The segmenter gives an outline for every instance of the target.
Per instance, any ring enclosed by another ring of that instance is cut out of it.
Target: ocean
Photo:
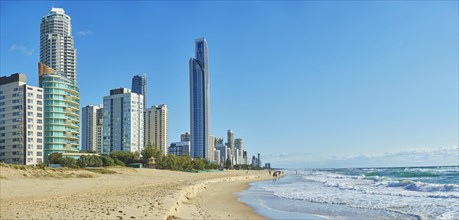
[[[287,176],[274,180],[251,183],[248,189],[239,193],[240,200],[254,208],[256,212],[270,219],[449,219],[459,219],[459,166],[451,166],[447,167],[418,167],[396,168],[368,168],[334,169],[285,170]]]

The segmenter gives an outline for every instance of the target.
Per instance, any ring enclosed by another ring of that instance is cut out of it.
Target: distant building
[[[189,132],[185,132],[184,134],[181,134],[181,142],[191,141],[191,136]]]
[[[216,146],[220,144],[223,145],[224,145],[224,143],[223,138],[215,138],[215,144]]]
[[[271,164],[269,163],[265,163],[265,168],[267,169],[271,169]]]
[[[161,151],[163,156],[167,155],[168,151],[168,112],[167,107],[165,104],[157,105],[150,107],[144,111],[145,117],[145,132],[144,139],[145,141],[144,146],[150,145],[154,146]]]
[[[260,169],[262,167],[261,162],[260,153],[258,153],[257,164],[257,165]]]
[[[143,114],[143,96],[136,93],[132,93],[129,89],[123,88],[110,90],[110,96],[105,96],[103,105],[104,107],[103,132],[104,136],[103,153],[107,154],[113,151],[121,151],[140,152],[143,148],[143,137],[144,133],[143,122],[144,117]]]
[[[227,157],[228,159],[228,153],[227,155],[228,150],[227,146],[219,143],[220,144],[217,144],[215,148],[216,148],[217,151],[219,151],[220,155],[219,159],[222,164],[226,163]]]
[[[208,51],[207,41],[203,38],[195,39],[195,58],[190,58],[189,62],[190,68],[190,121],[191,143],[191,153],[193,158],[208,158],[209,140],[208,141],[210,122],[209,116],[210,106],[210,87],[209,74]]]
[[[100,105],[96,112],[96,151],[98,154],[102,154],[103,152],[103,109],[102,105]]]
[[[145,110],[147,105],[146,100],[146,95],[147,79],[145,74],[141,74],[133,76],[132,81],[132,85],[131,90],[134,94],[135,93],[139,94],[143,96],[143,107]]]
[[[243,150],[244,152],[243,147],[244,149],[243,144],[243,140],[239,138],[237,140],[236,138],[234,142],[235,148],[237,151],[236,156],[237,154],[237,158],[236,163],[239,164],[243,164]]]
[[[245,165],[249,165],[248,161],[249,162],[248,160],[247,151],[243,151],[243,164]]]
[[[32,165],[43,162],[44,152],[44,128],[43,89],[26,84],[26,75],[17,73],[9,76],[0,77],[0,162],[19,164]]]
[[[252,157],[252,159],[251,166],[254,167],[258,167],[258,161],[256,157],[255,156],[254,154]]]
[[[190,142],[186,141],[188,142],[175,142],[171,143],[171,144],[168,150],[170,155],[171,154],[178,156],[190,156]]]
[[[227,133],[227,143],[229,150],[230,148],[230,152],[229,156],[232,162],[232,164],[236,164],[235,161],[235,152],[234,143],[235,139],[234,138],[234,134],[232,130],[228,130]]]
[[[82,127],[81,151],[86,152],[92,151],[97,152],[97,123],[101,116],[102,115],[99,115],[99,119],[97,113],[100,108],[100,106],[88,105],[82,108]]]
[[[215,147],[215,137],[212,135],[210,135],[209,138],[208,153],[207,157],[205,158],[208,159],[210,161],[214,161],[215,159],[214,155]]]
[[[219,165],[221,165],[221,161],[220,150],[215,149],[214,152],[214,162]]]

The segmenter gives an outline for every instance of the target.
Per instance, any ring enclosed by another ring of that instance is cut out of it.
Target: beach
[[[0,219],[7,219],[159,219],[262,219],[263,217],[255,214],[250,207],[238,201],[236,193],[246,188],[249,182],[257,181],[271,178],[266,171],[230,171],[199,173],[192,173],[152,169],[112,168],[107,170],[116,173],[106,174],[84,170],[60,169],[49,169],[43,170],[35,168],[17,169],[0,165]]]

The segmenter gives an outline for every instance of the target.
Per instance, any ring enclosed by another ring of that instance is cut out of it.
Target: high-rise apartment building
[[[62,72],[66,78],[73,82],[77,83],[77,73],[76,50],[74,47],[74,40],[72,34],[71,18],[68,16],[62,8],[52,8],[49,14],[43,17],[40,26],[40,62],[55,70],[55,71]]]
[[[189,132],[185,132],[184,134],[181,134],[181,142],[185,142],[188,141],[188,143],[191,139],[191,136]]]
[[[100,105],[96,112],[96,152],[100,154],[104,153],[103,152],[103,108],[102,106],[104,105]]]
[[[143,96],[136,93],[132,93],[128,88],[120,88],[118,89],[114,89],[110,91],[110,95],[103,98],[103,117],[103,153],[107,154],[113,151],[123,151],[140,152],[143,148],[143,138],[144,132],[143,121],[144,117],[143,115],[144,111],[143,106]]]
[[[58,153],[73,153],[78,152],[80,127],[79,90],[74,82],[66,78],[62,72],[48,72],[40,74],[41,87],[43,88],[44,96],[44,119],[45,123],[44,127],[45,137],[44,143],[45,151],[45,161],[48,161],[48,155],[55,152]],[[38,65],[42,66],[45,65],[41,63]],[[48,69],[46,68],[38,68],[41,69]]]
[[[131,91],[138,94],[143,95],[143,106],[145,110],[146,108],[146,81],[147,79],[145,74],[141,74],[133,76],[132,81]]]
[[[209,137],[208,151],[206,152],[208,152],[208,156],[206,158],[210,161],[215,161],[215,136],[211,135]]]
[[[243,164],[243,140],[239,138],[236,138],[234,142],[235,150],[239,150],[237,151],[238,153],[236,154],[238,159],[236,161],[237,164]]]
[[[160,105],[156,105],[149,108],[144,111],[145,117],[145,125],[144,146],[148,145],[152,145],[161,151],[162,155],[167,155],[168,151],[168,112],[167,107],[164,103]]]
[[[40,59],[38,71],[39,77],[39,85],[43,88],[44,96],[44,118],[45,124],[44,129],[45,136],[44,145],[45,151],[44,160],[48,161],[48,155],[55,152],[60,153],[69,153],[78,152],[80,117],[79,119],[80,107],[79,92],[77,84],[77,72],[76,51],[72,34],[71,19],[62,8],[52,8],[49,14],[43,17],[40,26]]]
[[[191,143],[191,153],[193,158],[208,158],[209,132],[210,118],[209,120],[210,103],[210,87],[209,74],[208,51],[207,41],[203,38],[195,39],[195,58],[190,58],[189,62],[190,68],[190,121]]]
[[[235,139],[234,138],[234,134],[232,130],[228,130],[227,133],[227,141],[228,141],[227,143],[228,147],[230,150],[230,158],[232,162],[233,165],[236,164],[235,161],[235,152],[234,143]]]
[[[100,108],[100,106],[89,105],[83,108],[82,109],[82,131],[81,150],[85,152],[91,151],[96,152],[97,152],[97,123],[100,118],[101,114],[97,114]]]
[[[43,103],[43,89],[26,84],[26,76],[23,74],[14,74],[10,76],[0,77],[0,162],[31,165],[37,164],[43,161],[44,149],[43,144],[44,140]]]

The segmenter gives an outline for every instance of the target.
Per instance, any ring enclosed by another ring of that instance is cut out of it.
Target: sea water
[[[342,169],[322,169],[285,171],[288,175],[278,180],[266,181],[252,183],[248,189],[240,193],[240,200],[252,206],[259,214],[272,219],[415,219],[459,219],[459,166],[449,167],[419,167],[397,168],[364,168]]]

